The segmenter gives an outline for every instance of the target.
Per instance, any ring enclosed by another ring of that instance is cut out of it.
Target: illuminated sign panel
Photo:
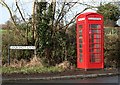
[[[86,20],[85,19],[85,18],[79,18],[78,21]]]
[[[88,20],[101,20],[101,18],[96,18],[90,17],[92,18],[88,18]]]

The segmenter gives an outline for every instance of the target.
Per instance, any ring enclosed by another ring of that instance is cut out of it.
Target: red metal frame
[[[79,15],[76,20],[77,25],[76,30],[76,34],[77,50],[77,68],[90,69],[95,69],[104,68],[104,42],[103,25],[103,16],[97,13],[93,13],[89,12],[88,13],[84,13]]]

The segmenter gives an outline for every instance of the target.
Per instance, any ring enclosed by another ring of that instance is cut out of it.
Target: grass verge
[[[18,68],[12,67],[2,67],[2,73],[6,74],[19,73],[25,74],[36,73],[47,73],[56,72],[60,72],[64,71],[64,69],[56,67],[51,66],[53,67],[40,67],[36,66],[38,67],[22,67]]]

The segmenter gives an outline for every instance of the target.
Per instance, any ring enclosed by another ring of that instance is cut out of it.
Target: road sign
[[[116,22],[117,25],[120,26],[120,20],[119,18]]]
[[[10,46],[10,49],[33,49],[33,50],[37,48],[34,46]]]

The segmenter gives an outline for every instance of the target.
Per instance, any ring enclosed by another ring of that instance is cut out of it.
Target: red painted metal
[[[76,28],[76,34],[77,50],[77,68],[88,69],[95,69],[104,68],[104,42],[103,25],[103,16],[97,13],[87,12],[89,13],[84,13],[79,15],[76,20],[77,25]]]

